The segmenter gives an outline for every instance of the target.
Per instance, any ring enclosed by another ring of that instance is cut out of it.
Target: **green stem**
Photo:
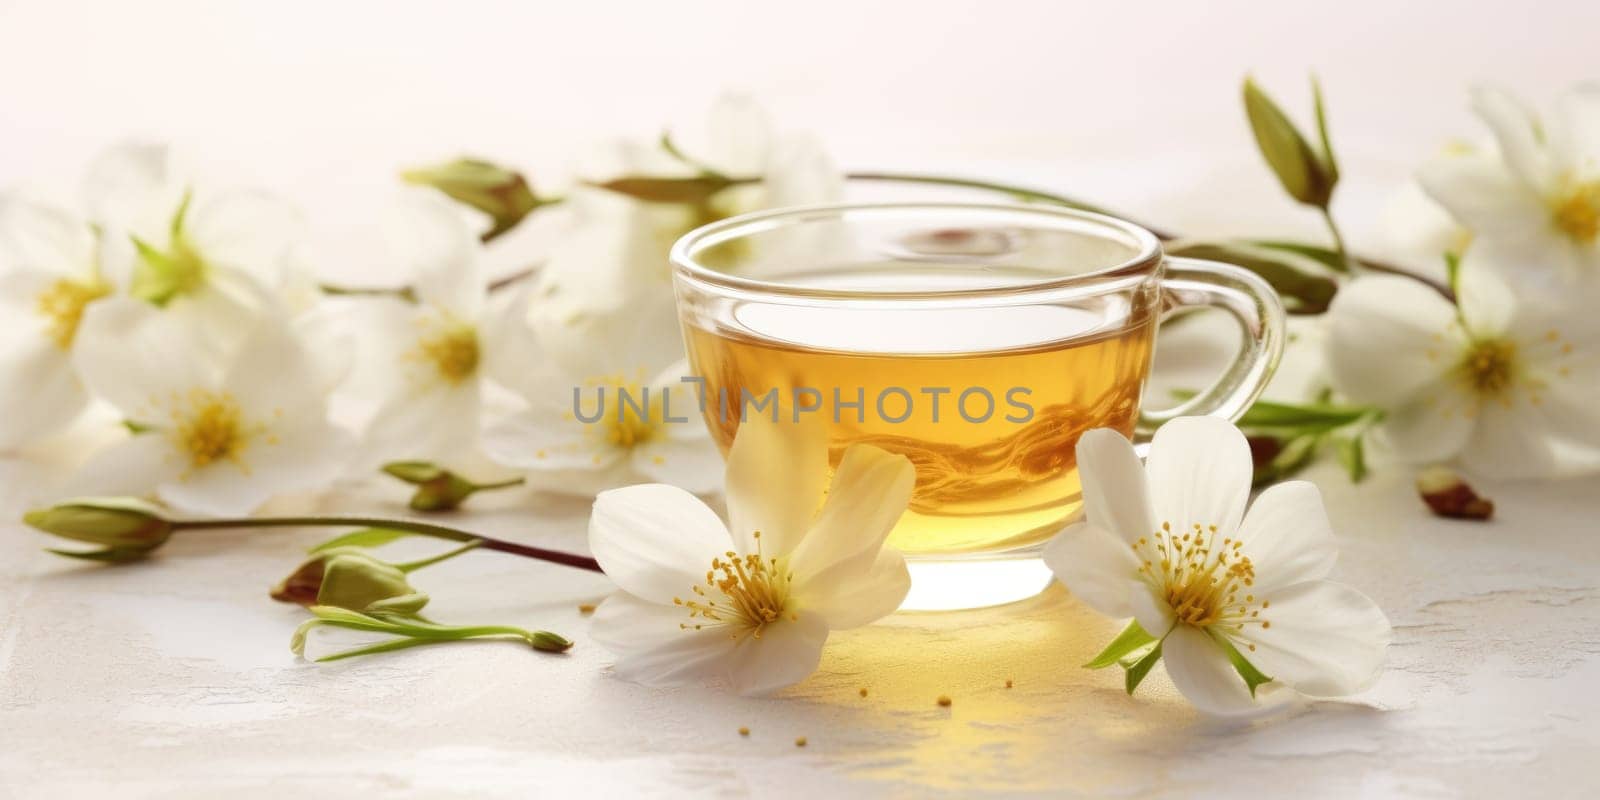
[[[1351,259],[1341,232],[1335,221],[1330,209],[1327,205],[1322,205],[1319,209],[1334,242],[1335,250],[1346,264],[1350,263]]]
[[[172,531],[291,527],[370,527],[396,530],[458,542],[479,541],[479,548],[541,560],[596,572],[603,572],[598,562],[593,558],[570,553],[525,545],[431,523],[413,520],[357,516],[288,516],[284,517],[255,517],[172,521]]]
[[[401,638],[389,641],[339,652],[314,659],[319,663],[325,663],[365,655],[385,653],[417,647],[444,643],[450,640],[406,638]]]
[[[431,557],[394,565],[398,569],[406,574],[421,568],[448,560],[477,548],[483,544],[482,539],[474,539],[455,549]]]
[[[526,477],[516,477],[507,480],[481,484],[474,484],[474,489],[480,491],[515,487],[523,485],[526,481]]]

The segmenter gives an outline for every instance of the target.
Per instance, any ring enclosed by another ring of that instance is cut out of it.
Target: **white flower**
[[[1458,258],[1464,255],[1473,238],[1472,233],[1458,222],[1414,181],[1407,181],[1390,196],[1380,220],[1378,235],[1383,253],[1415,272],[1442,282],[1447,278],[1447,256]]]
[[[154,496],[173,507],[189,513],[224,516],[248,513],[277,493],[321,487],[339,471],[347,439],[326,420],[325,376],[266,296],[251,299],[252,307],[270,309],[254,323],[240,322],[242,345],[229,354],[207,341],[192,319],[163,313],[144,301],[120,297],[94,304],[84,317],[75,354],[78,370],[92,391],[116,407],[133,430],[128,439],[97,454],[75,480],[86,494]]]
[[[357,376],[347,390],[381,398],[367,425],[360,470],[382,461],[398,459],[442,461],[468,457],[477,449],[486,381],[492,376],[514,376],[518,371],[536,369],[538,364],[517,362],[499,335],[516,308],[517,297],[490,298],[482,267],[482,246],[460,209],[446,200],[421,191],[405,193],[390,230],[392,255],[413,278],[415,302],[382,300],[371,303],[361,331],[369,351],[363,353]]]
[[[906,458],[859,443],[846,449],[829,485],[826,433],[813,420],[791,425],[758,417],[740,426],[727,465],[728,527],[702,502],[678,488],[651,484],[612,490],[597,497],[589,529],[590,546],[601,567],[621,588],[597,608],[592,631],[595,639],[617,656],[615,672],[625,679],[656,685],[675,685],[719,678],[741,693],[760,694],[799,682],[815,670],[829,631],[865,625],[896,610],[911,585],[903,555],[883,544],[908,503],[915,471]]]
[[[843,193],[843,178],[814,135],[778,133],[766,112],[753,99],[736,94],[721,97],[710,109],[701,130],[677,132],[673,142],[690,162],[668,153],[658,142],[625,142],[616,146],[608,159],[592,171],[614,177],[687,178],[708,169],[728,178],[760,180],[720,190],[702,202],[644,202],[606,189],[579,186],[570,194],[568,203],[576,218],[572,233],[552,250],[539,278],[543,291],[565,301],[569,297],[590,308],[631,301],[630,297],[610,290],[618,288],[671,305],[669,249],[680,236],[701,225],[755,210],[839,200]],[[675,331],[662,331],[663,335],[677,336]],[[609,291],[596,293],[597,285]]]
[[[1326,353],[1332,387],[1355,403],[1379,407],[1385,414],[1378,433],[1398,458],[1423,464],[1457,458],[1470,470],[1491,477],[1543,477],[1566,467],[1560,451],[1565,444],[1600,448],[1600,325],[1586,306],[1567,312],[1560,303],[1519,301],[1501,279],[1518,262],[1502,263],[1506,253],[1482,242],[1472,245],[1460,267],[1458,308],[1429,288],[1407,279],[1389,276],[1362,277],[1341,289],[1330,308]]]
[[[1546,287],[1559,287],[1576,281],[1593,282],[1600,274],[1600,85],[1586,83],[1561,97],[1552,116],[1541,120],[1511,96],[1494,88],[1474,91],[1474,110],[1494,132],[1497,147],[1490,151],[1465,150],[1437,158],[1422,168],[1418,179],[1433,197],[1476,235],[1516,249],[1526,259],[1518,266]]]
[[[512,360],[526,366],[507,382],[527,404],[520,412],[485,428],[483,450],[497,463],[524,470],[530,486],[556,492],[589,496],[603,490],[643,482],[667,483],[703,495],[721,486],[723,462],[703,422],[697,385],[679,380],[688,370],[681,360],[681,341],[676,332],[664,337],[659,331],[676,325],[672,308],[637,298],[628,307],[578,314],[563,306],[536,304],[523,325],[510,324],[503,340],[516,344]]]
[[[1154,640],[1150,658],[1162,660],[1173,683],[1197,708],[1221,715],[1260,708],[1234,659],[1298,692],[1314,696],[1340,696],[1361,690],[1378,677],[1392,629],[1372,600],[1349,587],[1326,580],[1337,554],[1317,487],[1305,481],[1282,483],[1263,492],[1246,514],[1253,465],[1245,437],[1229,423],[1210,417],[1174,419],[1156,433],[1146,465],[1141,466],[1131,444],[1114,430],[1098,429],[1084,433],[1077,446],[1087,521],[1071,526],[1048,545],[1043,556],[1058,578],[1083,602],[1109,617],[1132,617]]]
[[[0,450],[21,446],[58,432],[78,417],[90,400],[75,371],[71,358],[84,312],[89,305],[110,295],[114,287],[101,272],[94,233],[86,222],[60,210],[14,198],[0,199],[0,336],[6,343],[0,352],[0,398]]]
[[[108,274],[135,297],[195,319],[207,341],[226,351],[237,344],[246,320],[263,312],[261,288],[276,292],[284,287],[287,262],[303,227],[299,213],[276,198],[257,191],[213,193],[194,185],[174,166],[166,147],[155,145],[123,145],[101,155],[91,167],[85,190],[91,220],[102,229],[102,257]]]

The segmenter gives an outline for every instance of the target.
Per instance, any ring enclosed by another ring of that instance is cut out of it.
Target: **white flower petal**
[[[829,470],[827,434],[823,422],[808,415],[793,424],[786,419],[775,422],[762,414],[755,414],[741,423],[728,454],[725,489],[731,529],[743,552],[756,552],[752,532],[761,531],[763,552],[772,557],[790,554],[807,532],[823,500]]]
[[[282,421],[251,439],[235,460],[220,460],[201,467],[192,467],[161,483],[156,490],[160,499],[174,507],[190,513],[218,516],[248,515],[269,499],[283,492],[309,489],[324,485],[336,476],[342,466],[338,456],[346,450],[347,439],[338,431],[319,419]]]
[[[1101,529],[1117,534],[1128,544],[1154,532],[1157,524],[1153,517],[1151,500],[1144,467],[1130,442],[1118,432],[1110,429],[1092,429],[1081,436],[1076,447],[1077,466],[1082,484],[1084,509],[1089,522]]]
[[[1500,251],[1488,243],[1470,248],[1460,264],[1457,302],[1463,319],[1474,337],[1496,337],[1504,334],[1513,323],[1518,311],[1516,297],[1507,282],[1502,270]]]
[[[1249,495],[1253,464],[1248,444],[1243,434],[1228,421],[1210,417],[1182,417],[1164,424],[1154,435],[1146,466],[1152,503],[1157,525],[1170,523],[1174,534],[1189,530],[1195,525],[1214,526],[1226,536],[1236,529]]]
[[[800,682],[816,670],[829,630],[827,623],[821,616],[803,609],[798,612],[798,619],[784,619],[764,627],[760,640],[748,635],[741,638],[734,650],[727,677],[734,690],[744,695],[763,695]]]
[[[186,189],[176,177],[172,158],[166,145],[130,142],[111,147],[95,158],[88,169],[83,191],[90,219],[111,229],[158,229],[168,224]]]
[[[1337,552],[1329,520],[1318,487],[1307,481],[1290,481],[1275,485],[1262,492],[1248,510],[1235,538],[1242,543],[1241,552],[1251,559],[1256,571],[1255,592],[1262,593],[1276,587],[1326,577],[1336,561]]]
[[[483,435],[483,448],[490,458],[503,465],[535,471],[591,471],[608,469],[620,461],[624,453],[623,449],[605,444],[588,425],[550,409],[537,408],[524,411],[488,426]]]
[[[86,277],[95,271],[95,238],[91,228],[82,220],[64,210],[15,198],[0,198],[0,269],[25,268],[51,273],[58,277]]]
[[[735,643],[726,629],[719,627],[685,631],[679,625],[692,621],[683,608],[644,601],[623,591],[609,596],[593,613],[591,637],[617,657],[613,672],[622,679],[655,686],[693,685],[722,675],[733,654]]]
[[[837,568],[865,572],[875,560],[885,541],[907,507],[915,481],[915,470],[908,458],[868,445],[855,444],[847,448],[836,470],[823,506],[803,538],[793,548],[790,566],[802,588],[815,577]],[[780,557],[786,552],[766,540],[765,527],[761,542],[764,554]]]
[[[599,493],[589,523],[589,545],[607,575],[626,591],[648,601],[665,604],[691,593],[691,586],[703,584],[712,559],[719,558],[732,547],[728,534],[718,516],[694,495],[676,487],[659,484],[644,484]]]
[[[1554,178],[1553,167],[1544,150],[1539,122],[1536,116],[1512,95],[1494,87],[1479,87],[1472,92],[1474,112],[1493,130],[1500,154],[1513,174],[1525,185],[1542,194],[1549,190]]]
[[[231,363],[222,384],[240,403],[244,409],[265,417],[313,415],[321,417],[327,408],[323,374],[306,347],[289,326],[286,319],[274,316],[258,323]]]
[[[0,392],[0,451],[33,442],[62,430],[82,412],[89,399],[68,355],[51,340],[40,337],[30,337],[8,343],[0,355],[0,384],[8,388]]]
[[[1167,673],[1178,690],[1198,709],[1214,715],[1234,715],[1257,711],[1257,703],[1221,648],[1205,633],[1191,626],[1179,624],[1162,642],[1162,657]]]
[[[93,393],[113,403],[126,417],[146,423],[164,421],[156,418],[164,404],[174,393],[183,394],[195,389],[216,389],[221,383],[224,364],[220,354],[200,344],[183,319],[165,313],[141,301],[120,296],[91,304],[85,313],[74,343],[74,360],[80,376]]]
[[[391,245],[415,277],[418,299],[425,304],[444,311],[461,322],[477,321],[485,300],[486,286],[482,272],[479,241],[460,211],[444,198],[420,191],[407,193],[398,210],[400,218],[391,228]]]
[[[1573,87],[1559,98],[1547,134],[1549,150],[1555,161],[1558,171],[1569,171],[1581,175],[1586,173],[1592,177],[1600,168],[1600,83],[1586,82]]]
[[[159,484],[176,478],[188,464],[176,450],[169,434],[162,432],[149,432],[135,435],[97,451],[69,480],[66,494],[80,496],[121,496],[150,497]]]
[[[275,286],[282,281],[289,251],[303,232],[304,222],[299,212],[284,201],[263,192],[246,191],[219,195],[197,204],[186,217],[185,234],[208,265],[243,271],[268,285]]]
[[[1316,696],[1342,696],[1366,689],[1379,676],[1393,631],[1385,615],[1368,597],[1345,585],[1327,581],[1312,581],[1276,590],[1264,598],[1271,602],[1260,618],[1270,621],[1270,627],[1249,625],[1233,637],[1241,642],[1240,653],[1263,673],[1306,694]]]
[[[844,177],[817,137],[804,135],[788,138],[774,150],[764,186],[766,191],[764,204],[770,208],[840,201],[844,194]]]
[[[1065,529],[1047,544],[1042,553],[1042,558],[1058,580],[1077,598],[1100,613],[1113,618],[1126,618],[1134,615],[1129,596],[1132,580],[1140,567],[1139,562],[1127,542],[1119,536],[1091,523],[1078,523]]]
[[[1549,477],[1559,472],[1563,463],[1552,447],[1542,409],[1529,404],[1523,396],[1502,402],[1490,400],[1482,404],[1471,436],[1460,453],[1461,462],[1468,469],[1485,477],[1509,479]]]
[[[1473,401],[1453,377],[1444,377],[1417,391],[1416,397],[1403,405],[1388,410],[1379,430],[1382,439],[1398,459],[1411,463],[1428,463],[1448,460],[1460,453],[1474,432]]]
[[[901,605],[910,589],[911,581],[905,558],[900,552],[890,547],[878,551],[876,559],[864,573],[852,564],[838,565],[796,589],[803,610],[822,616],[830,629],[838,630],[866,625],[892,613]]]
[[[630,459],[634,471],[656,482],[675,485],[697,494],[709,494],[721,491],[724,469],[722,455],[707,436],[696,439],[681,439],[663,436],[632,447]]]
[[[1542,235],[1555,235],[1548,226],[1549,212],[1537,191],[1511,174],[1498,159],[1484,155],[1446,155],[1427,162],[1418,170],[1417,179],[1425,191],[1465,227],[1480,235],[1519,241]]]
[[[764,108],[749,95],[728,93],[718,98],[708,111],[706,126],[706,151],[702,157],[711,167],[729,175],[759,175],[764,173],[774,138],[772,121]]]
[[[367,459],[375,461],[402,459],[444,460],[473,449],[478,443],[480,412],[480,388],[478,382],[469,380],[460,384],[439,384],[417,388],[413,393],[392,395],[372,418],[364,438]]]
[[[1454,329],[1455,309],[1442,296],[1413,280],[1391,276],[1366,276],[1345,285],[1335,297],[1328,313],[1329,331],[1324,349],[1333,387],[1356,403],[1390,407],[1403,402],[1453,366],[1452,355],[1462,335]]]
[[[1130,579],[1126,591],[1132,614],[1146,632],[1159,637],[1174,627],[1176,617],[1168,601],[1163,597],[1158,589],[1147,581]]]

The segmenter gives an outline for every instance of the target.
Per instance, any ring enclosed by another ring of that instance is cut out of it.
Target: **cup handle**
[[[1169,256],[1165,261],[1159,314],[1164,319],[1178,310],[1199,307],[1217,307],[1229,313],[1239,324],[1242,342],[1239,356],[1213,385],[1175,407],[1156,411],[1142,410],[1136,431],[1146,437],[1164,422],[1180,416],[1211,415],[1234,421],[1241,417],[1266,387],[1278,364],[1285,346],[1285,313],[1279,296],[1267,282],[1248,270],[1232,265],[1195,259]]]

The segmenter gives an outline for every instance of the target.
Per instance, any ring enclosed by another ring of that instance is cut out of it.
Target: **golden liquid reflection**
[[[833,711],[824,716],[831,726],[847,725],[849,732],[812,729],[811,749],[828,752],[830,740],[847,739],[850,749],[829,755],[858,775],[959,794],[963,787],[1002,787],[1022,791],[1071,785],[1089,793],[1138,791],[1148,774],[1150,752],[1182,752],[1195,722],[1204,722],[1158,669],[1141,685],[1137,700],[1125,696],[1120,669],[1092,671],[1080,667],[1119,632],[1124,623],[1099,616],[1055,585],[1038,597],[1008,606],[937,614],[898,614],[873,626],[833,634],[818,672],[783,696]],[[1074,752],[1109,752],[1128,756],[1077,761]],[[1128,760],[1145,764],[1130,775]],[[941,695],[951,698],[949,707],[939,705]]]

